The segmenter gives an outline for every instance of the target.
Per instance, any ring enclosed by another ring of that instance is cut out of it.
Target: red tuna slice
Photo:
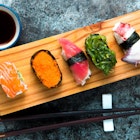
[[[89,65],[87,60],[77,63],[73,64],[75,65],[70,66],[70,71],[71,69],[74,78],[77,83],[83,85],[86,83],[86,79],[90,78],[91,72],[89,68]]]
[[[69,66],[75,80],[77,84],[85,85],[83,84],[85,84],[87,79],[90,78],[91,72],[89,68],[89,64],[87,59],[85,55],[81,49],[74,44],[68,40],[63,38],[62,38],[58,40],[60,41],[59,42],[62,47],[62,55],[67,62]],[[69,64],[69,60],[73,62],[72,63],[70,62]]]
[[[64,38],[60,38],[59,41],[60,44],[62,48],[62,52],[65,58],[65,60],[66,60],[74,56],[82,51],[80,48],[79,48],[73,43]]]

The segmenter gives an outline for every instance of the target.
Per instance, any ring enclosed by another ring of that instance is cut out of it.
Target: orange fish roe
[[[45,50],[41,50],[37,52],[32,56],[31,61],[31,65],[35,73],[40,80],[43,84],[44,85],[48,88],[56,87],[61,81],[62,79],[62,75],[58,65],[54,57],[49,51]]]
[[[20,73],[18,72],[20,71],[17,71],[16,67],[13,63],[9,62],[5,62],[1,64],[0,65],[0,83],[2,87],[2,88],[7,95],[8,97],[13,98],[17,95],[22,93],[27,90],[27,86],[24,82]]]

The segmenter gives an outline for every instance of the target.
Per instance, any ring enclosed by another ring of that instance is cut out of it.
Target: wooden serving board
[[[140,10],[135,12],[134,12],[121,16],[101,22],[84,27],[71,31],[61,34],[40,40],[19,46],[9,49],[0,52],[0,63],[7,61],[13,62],[22,74],[28,86],[28,90],[24,94],[20,95],[13,99],[7,98],[4,92],[0,88],[0,116],[4,115],[21,110],[38,105],[44,103],[64,97],[71,95],[97,87],[114,82],[134,76],[140,74],[140,69],[135,67],[135,66],[121,61],[122,56],[124,55],[121,49],[115,41],[113,34],[112,29],[115,23],[119,21],[129,23],[134,27],[140,35],[140,20],[139,16],[140,14]],[[68,67],[66,63],[63,59],[61,55],[61,47],[59,44],[58,39],[63,37],[68,39],[73,42],[78,46],[84,51],[85,51],[84,45],[86,37],[94,33],[98,33],[106,36],[107,38],[108,45],[111,49],[115,51],[117,59],[117,63],[114,69],[114,72],[106,76],[92,64],[90,60],[89,61],[92,74],[91,78],[87,81],[86,85],[82,86],[78,86],[75,82]],[[40,49],[46,49],[50,51],[55,57],[62,72],[63,76],[62,84],[58,88],[48,89],[41,84],[34,74],[31,68],[30,63],[30,59],[33,54]]]

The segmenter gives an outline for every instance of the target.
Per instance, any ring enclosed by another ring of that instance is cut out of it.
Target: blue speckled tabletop
[[[134,11],[139,10],[140,8],[140,0],[112,0],[58,0],[0,0],[0,3],[4,4],[11,7],[16,10],[19,15],[20,16],[23,28],[22,29],[22,34],[19,40],[16,45],[19,45],[44,38],[54,35],[72,30],[81,27],[94,23],[108,19]],[[140,76],[134,77],[117,82],[97,88],[71,96],[50,102],[19,112],[22,114],[31,114],[34,112],[39,113],[64,111],[93,109],[102,107],[101,100],[102,94],[107,93],[111,93],[113,97],[113,107],[140,107]],[[102,122],[98,123],[92,123],[79,125],[77,126],[65,127],[54,130],[48,131],[44,131],[33,133],[15,136],[15,137],[6,138],[3,140],[140,140],[140,116],[137,115],[126,118],[121,118],[114,120],[114,124],[115,128],[114,132],[104,132],[103,129]],[[42,125],[50,122],[47,120],[36,121],[21,121],[12,122],[0,123],[0,132],[20,129],[38,125]]]

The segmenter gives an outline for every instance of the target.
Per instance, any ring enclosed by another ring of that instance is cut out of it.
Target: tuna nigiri
[[[59,39],[59,42],[62,48],[62,55],[65,60],[68,64],[75,80],[79,85],[83,85],[85,84],[87,79],[90,78],[91,72],[89,68],[89,64],[87,59],[83,51],[77,46],[75,44],[64,38],[60,38],[62,39]]]
[[[136,65],[140,63],[140,37],[136,32],[134,28],[130,26],[131,25],[127,23],[123,23],[119,22],[120,23],[116,23],[113,29],[114,33],[114,36],[117,42],[123,49],[125,53],[124,57],[122,58],[122,62],[123,61],[134,64]]]
[[[17,95],[22,93],[27,90],[27,86],[24,82],[21,74],[16,68],[16,67],[13,63],[9,62],[5,62],[1,64],[0,65],[0,83],[2,87],[2,88],[7,95],[8,97],[13,98]]]

